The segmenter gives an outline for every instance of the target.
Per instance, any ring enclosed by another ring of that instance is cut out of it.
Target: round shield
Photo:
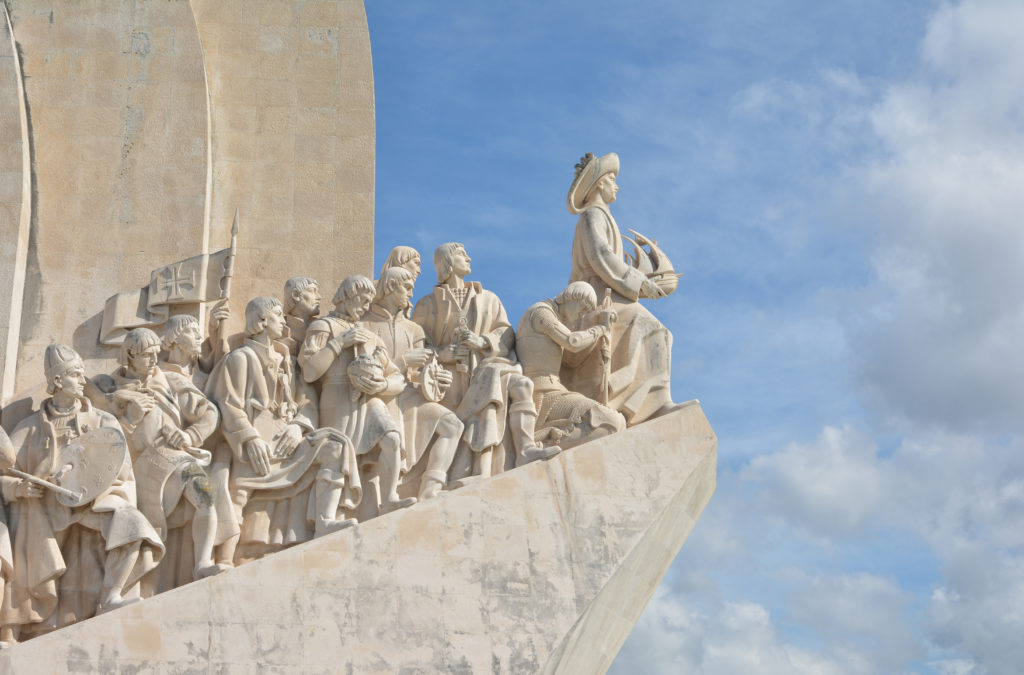
[[[124,436],[119,429],[101,428],[86,432],[66,446],[60,451],[58,469],[55,480],[58,485],[79,494],[77,499],[65,494],[57,494],[57,500],[68,507],[76,507],[89,503],[112,485],[126,460],[128,450]]]

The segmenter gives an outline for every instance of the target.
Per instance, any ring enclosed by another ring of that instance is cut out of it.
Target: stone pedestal
[[[0,652],[0,672],[274,673],[601,673],[608,667],[716,487],[716,438],[696,401],[670,415],[453,492],[271,556],[222,575],[188,585]]]

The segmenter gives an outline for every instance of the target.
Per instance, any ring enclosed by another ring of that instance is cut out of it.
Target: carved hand
[[[417,348],[408,351],[405,356],[406,364],[411,367],[421,367],[427,363],[432,353],[430,349],[424,348]]]
[[[208,332],[211,339],[219,339],[226,325],[226,321],[230,316],[230,308],[228,304],[228,300],[225,298],[218,301],[211,310],[208,322]]]
[[[664,292],[658,287],[656,283],[649,279],[645,279],[641,287],[639,295],[643,298],[655,299],[656,298],[664,297]]]
[[[250,462],[258,474],[262,476],[268,475],[270,471],[270,452],[269,445],[261,439],[257,438],[245,442],[244,446]]]
[[[452,384],[453,380],[453,376],[451,372],[446,369],[441,368],[437,372],[437,381],[442,387],[446,389]]]
[[[343,333],[337,338],[342,348],[347,348],[357,344],[362,344],[370,340],[370,334],[365,329],[359,328],[351,328]]]
[[[21,479],[15,490],[15,495],[16,499],[31,498],[29,499],[41,498],[43,494],[43,488],[40,486],[25,479]]]
[[[611,330],[611,324],[617,320],[617,313],[613,310],[608,309],[604,310],[600,310],[598,314],[598,323],[608,330]]]
[[[180,450],[189,447],[192,439],[182,430],[175,428],[166,433],[165,436],[168,443],[173,447]]]
[[[356,381],[359,388],[363,393],[369,396],[374,396],[384,391],[387,387],[387,380],[383,378],[373,378],[362,376],[363,377],[358,377]]]
[[[285,458],[291,455],[302,440],[302,430],[298,425],[292,424],[288,424],[285,428],[280,437],[278,438],[274,452],[275,457],[280,458]]]
[[[460,333],[459,338],[459,342],[461,346],[468,347],[474,351],[480,352],[486,349],[489,344],[487,340],[469,330],[467,330]]]

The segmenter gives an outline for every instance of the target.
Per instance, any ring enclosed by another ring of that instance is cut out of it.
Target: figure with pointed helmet
[[[94,407],[84,395],[86,379],[82,358],[70,347],[54,344],[46,348],[44,360],[48,397],[38,411],[21,421],[11,435],[13,454],[4,453],[0,488],[11,512],[14,573],[7,583],[0,621],[7,639],[23,640],[138,600],[140,579],[159,564],[165,548],[155,529],[137,508],[135,478],[120,425],[113,416]]]
[[[599,349],[580,366],[568,373],[564,385],[621,412],[631,426],[674,410],[670,389],[670,365],[672,337],[664,325],[639,303],[640,298],[661,298],[675,290],[678,277],[668,259],[654,241],[634,232],[635,253],[630,258],[624,250],[622,236],[610,209],[618,194],[619,157],[613,152],[598,158],[588,152],[577,166],[567,198],[568,211],[580,215],[573,240],[571,282],[586,281],[593,287],[599,299],[607,298],[607,305],[618,315],[610,335],[610,360],[604,361]]]

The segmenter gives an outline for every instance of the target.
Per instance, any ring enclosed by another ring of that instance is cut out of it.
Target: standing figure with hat
[[[157,530],[169,550],[160,567],[143,581],[143,596],[149,596],[222,571],[225,567],[214,565],[213,547],[235,533],[228,527],[218,536],[217,500],[221,502],[221,511],[230,508],[228,494],[213,490],[207,471],[212,455],[201,446],[217,427],[218,411],[187,376],[172,372],[165,373],[157,364],[161,346],[161,339],[149,328],[136,328],[127,333],[119,354],[120,367],[111,374],[93,378],[97,388],[103,395],[94,397],[94,402],[118,418],[127,439],[137,483],[139,508]]]
[[[586,281],[595,289],[598,298],[608,298],[617,318],[611,329],[611,362],[604,361],[597,351],[580,366],[563,370],[562,381],[571,390],[577,391],[622,413],[630,426],[674,410],[670,389],[671,333],[638,300],[664,297],[674,290],[678,274],[661,268],[670,265],[662,253],[657,270],[629,264],[623,247],[622,236],[610,209],[619,189],[616,182],[620,166],[618,156],[613,152],[598,158],[588,152],[576,166],[575,176],[568,194],[567,203],[570,213],[580,215],[574,236],[570,282]],[[637,258],[651,266],[649,257],[639,252]],[[636,234],[639,244],[652,243]]]
[[[21,640],[59,628],[138,600],[140,578],[158,565],[164,551],[162,540],[144,515],[136,507],[135,479],[121,427],[113,416],[96,408],[83,396],[86,377],[82,360],[72,348],[62,345],[51,345],[45,350],[44,363],[49,397],[38,411],[20,422],[11,435],[12,448],[0,458],[0,468],[9,473],[0,479],[3,497],[10,506],[10,522],[15,574],[6,584],[0,618],[6,637]]]

